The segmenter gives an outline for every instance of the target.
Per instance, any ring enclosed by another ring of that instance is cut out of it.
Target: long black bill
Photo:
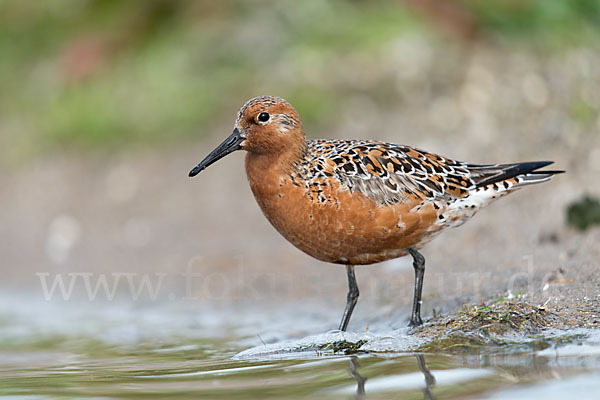
[[[229,154],[237,150],[241,149],[241,144],[244,140],[237,128],[236,128],[228,138],[227,138],[195,167],[189,172],[189,176],[193,177],[202,171],[215,162]]]

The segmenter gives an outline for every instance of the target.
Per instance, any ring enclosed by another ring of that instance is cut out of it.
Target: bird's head
[[[276,97],[264,96],[254,98],[245,103],[239,110],[234,129],[231,135],[227,138],[195,167],[190,171],[189,176],[194,176],[215,162],[227,155],[237,150],[244,150],[257,154],[267,154],[275,155],[304,146],[305,140],[301,122],[298,113],[286,100]]]

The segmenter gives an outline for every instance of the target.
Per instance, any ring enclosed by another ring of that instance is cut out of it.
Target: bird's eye
[[[262,112],[258,115],[257,120],[260,122],[266,122],[270,119],[270,115],[266,112]]]

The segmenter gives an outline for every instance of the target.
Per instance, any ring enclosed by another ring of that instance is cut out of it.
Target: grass
[[[334,353],[353,354],[358,353],[361,346],[366,343],[366,340],[359,340],[356,342],[351,342],[344,340],[340,340],[342,341],[337,341],[321,345],[316,348],[320,351],[331,351]]]
[[[571,45],[582,40],[596,36],[596,28],[600,23],[600,3],[594,0],[569,0],[563,1],[529,0],[518,1],[502,0],[466,0],[477,19],[487,32],[503,42],[518,41],[529,41],[545,47],[558,48]]]
[[[308,4],[288,1],[272,7],[249,6],[245,3],[233,1],[197,9],[192,2],[155,1],[111,2],[92,1],[82,5],[73,2],[72,7],[53,7],[47,4],[21,6],[4,2],[0,6],[0,75],[0,90],[11,95],[0,98],[0,109],[6,112],[0,127],[4,135],[10,135],[9,158],[17,158],[59,148],[78,150],[110,150],[125,146],[153,146],[180,142],[192,136],[206,135],[232,117],[231,109],[236,109],[245,98],[260,94],[280,94],[294,101],[306,124],[320,123],[332,114],[341,93],[325,89],[318,81],[307,85],[289,66],[304,67],[308,59],[334,57],[349,51],[369,51],[403,32],[410,21],[402,8],[388,6],[382,8],[341,2]],[[292,75],[281,74],[285,70],[291,70]]]
[[[587,195],[586,195],[578,200],[572,202],[568,207],[566,212],[567,216],[567,224],[582,232],[595,225],[600,225],[600,202],[597,198]]]
[[[554,314],[543,307],[503,299],[488,305],[476,306],[465,311],[444,317],[421,328],[416,334],[434,338],[429,342],[420,347],[419,351],[434,352],[467,353],[474,352],[503,350],[510,346],[515,347],[524,346],[537,348],[544,348],[549,345],[545,339],[536,339],[537,335],[544,329],[552,326],[556,318]]]

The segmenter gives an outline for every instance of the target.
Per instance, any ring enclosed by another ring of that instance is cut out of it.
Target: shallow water
[[[320,333],[314,325],[305,329],[310,333],[292,331],[293,324],[307,325],[294,314],[278,315],[217,310],[200,310],[190,305],[144,307],[120,304],[85,303],[76,305],[26,300],[3,299],[0,311],[0,398],[225,398],[230,399],[263,398],[383,399],[392,398],[492,398],[531,399],[595,398],[600,391],[600,332],[576,330],[579,338],[541,350],[522,346],[458,354],[416,354],[413,350],[423,342],[405,329],[387,329],[380,327],[368,331],[343,333],[335,331]],[[343,341],[363,344],[354,355],[333,351],[330,344]],[[565,335],[563,331],[551,335]]]

